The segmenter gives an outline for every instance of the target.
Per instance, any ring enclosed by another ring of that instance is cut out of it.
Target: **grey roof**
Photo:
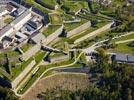
[[[2,41],[3,45],[10,44],[11,42],[12,41],[4,40],[3,39],[3,43]]]
[[[5,4],[11,2],[11,0],[0,0],[0,4]]]
[[[37,29],[42,25],[42,23],[38,21],[34,21],[30,20],[29,22],[28,20],[28,26],[29,24],[32,28]]]
[[[5,34],[8,30],[12,28],[12,26],[10,24],[6,26],[1,30],[0,31],[0,37]]]
[[[117,61],[127,62],[127,56],[124,54],[116,54],[115,59]]]
[[[26,38],[28,37],[26,35],[20,32],[17,32],[16,35],[17,36],[21,38],[27,39]]]
[[[15,19],[15,20],[11,23],[15,25],[16,24],[19,22],[30,13],[29,10],[26,10],[25,12]]]
[[[41,33],[38,33],[38,34],[31,38],[35,43],[40,44],[44,39],[45,41],[45,36]]]
[[[133,55],[129,55],[127,56],[128,58],[128,62],[133,63],[134,63],[134,56]]]
[[[5,36],[2,40],[3,45],[9,44],[12,43],[13,39],[9,37]]]
[[[130,2],[134,3],[134,0],[127,0]]]
[[[28,32],[34,32],[36,30],[30,26],[27,24],[26,23],[25,27]]]
[[[14,40],[10,37],[6,36],[1,40],[4,41],[8,41],[12,42]]]
[[[23,7],[20,7],[14,12],[17,13],[17,16],[21,15],[25,10]]]

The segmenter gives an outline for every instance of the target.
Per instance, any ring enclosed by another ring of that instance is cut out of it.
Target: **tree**
[[[89,9],[91,13],[94,13],[92,5],[93,1],[91,0],[87,0]]]
[[[14,93],[14,92],[7,88],[4,88],[0,86],[0,100],[18,100],[18,98]]]

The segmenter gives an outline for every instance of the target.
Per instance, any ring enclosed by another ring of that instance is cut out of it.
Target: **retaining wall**
[[[63,29],[63,25],[53,33],[47,37],[44,43],[44,44],[48,44],[54,40],[61,34]]]
[[[12,87],[14,90],[25,77],[34,66],[36,63],[34,59],[32,62],[31,60],[31,63],[27,66],[26,67],[21,73],[20,75],[19,73],[19,75],[15,80],[11,82],[12,86]]]
[[[76,33],[80,33],[85,30],[91,26],[91,22],[89,21],[76,28],[68,32],[67,37],[68,37],[78,34]]]

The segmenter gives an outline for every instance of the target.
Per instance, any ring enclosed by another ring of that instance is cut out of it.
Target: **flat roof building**
[[[116,61],[127,62],[127,56],[124,54],[116,54],[115,59]]]
[[[16,35],[19,39],[20,38],[26,39],[28,37],[26,35],[20,32],[17,32]]]
[[[134,65],[134,55],[121,54],[117,54],[113,55],[116,57],[114,57],[115,61],[116,61],[120,63],[133,63]]]
[[[130,63],[134,63],[134,56],[133,55],[129,55],[127,56],[128,58],[128,62]]]

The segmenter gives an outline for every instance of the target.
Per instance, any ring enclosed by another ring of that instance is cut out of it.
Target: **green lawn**
[[[88,34],[100,28],[101,27],[102,27],[107,24],[109,23],[107,22],[102,22],[104,23],[99,23],[95,26],[97,27],[90,27],[86,30],[70,38],[72,40],[70,41],[75,41],[75,40],[80,38],[83,37],[83,36]]]
[[[63,62],[51,64],[42,66],[39,66],[39,70],[33,75],[32,75],[28,81],[21,87],[22,91],[19,90],[19,93],[22,94],[34,83],[32,82],[36,82],[35,81],[45,70],[49,68],[58,66],[65,65],[72,63],[74,61],[63,61]]]
[[[130,54],[134,54],[134,47],[132,47],[128,46],[129,41],[128,43],[124,43],[118,44],[116,48],[112,49],[110,49],[110,52],[125,53]]]
[[[0,76],[5,78],[9,80],[11,80],[11,75],[8,73],[2,68],[0,68]]]
[[[87,2],[83,1],[79,1],[75,2],[77,1],[73,1],[67,0],[69,1],[65,0],[63,2],[63,4],[64,6],[69,8],[70,10],[70,12],[76,12],[80,10],[82,8],[87,8],[88,6]]]
[[[62,24],[62,19],[61,15],[55,14],[51,15],[50,14],[50,18],[51,24]]]
[[[11,68],[12,72],[12,80],[16,78],[28,65],[32,62],[33,58],[32,58],[28,59],[28,60],[21,63],[20,64],[20,65],[12,67],[12,70]]]
[[[43,3],[44,1],[44,3],[49,5],[54,6],[57,4],[56,1],[57,0],[42,0]]]
[[[74,29],[87,22],[87,20],[81,19],[81,22],[76,23],[72,23],[64,24],[65,27],[67,31],[70,31]]]
[[[36,63],[39,63],[44,57],[46,53],[47,52],[42,51],[38,51],[40,52],[36,53],[35,57],[34,55]]]
[[[74,17],[76,17],[68,14],[63,14],[62,17],[62,19],[66,21],[73,20],[74,20]]]
[[[51,70],[44,74],[44,75],[42,78],[46,77],[58,72],[55,72],[54,70]],[[73,65],[68,67],[82,67],[84,65],[76,63],[76,64]],[[58,73],[59,73],[59,72]]]
[[[55,24],[53,25],[58,24],[62,24],[64,22],[62,21],[67,21],[74,20],[75,16],[67,14],[63,12],[64,13],[58,14],[58,13],[50,15],[50,18],[51,24]]]
[[[12,50],[14,51],[10,51],[6,52],[8,56],[8,57],[19,56],[21,54],[19,52]]]
[[[57,57],[64,56],[64,54],[62,53],[52,53],[51,52],[50,57],[54,58],[52,57]]]
[[[8,52],[1,53],[0,56],[0,61],[6,60],[6,53],[9,59],[10,61],[10,59],[14,59],[14,58],[16,59],[12,61],[11,64],[15,65],[13,64],[18,62],[17,56],[20,56],[20,53],[16,51],[6,51]],[[1,65],[2,67],[2,64]]]
[[[19,59],[16,57],[20,55],[19,52],[13,51],[8,51],[4,53],[1,53],[0,56],[0,62],[1,60],[0,67],[3,69],[0,71],[6,73],[6,70],[8,66],[7,65],[5,61],[7,60],[5,59],[7,59],[5,54],[7,54],[8,57],[11,65],[13,69],[13,66],[15,69],[16,67],[14,67],[18,62],[19,63],[20,63]],[[10,79],[13,77],[17,77],[15,76],[14,75],[14,71],[12,71],[12,75],[10,75]],[[8,72],[7,74],[3,74],[6,75],[5,78],[7,76]],[[12,61],[12,59],[13,59],[13,60]],[[3,63],[3,61],[4,61],[4,62]],[[2,71],[3,70],[5,71]]]
[[[9,24],[15,19],[11,17],[7,18],[4,20],[4,22],[5,24]]]
[[[50,35],[62,26],[60,25],[49,25],[48,28],[43,31],[43,33],[45,36],[49,36]]]
[[[107,33],[111,30],[107,30],[107,31],[101,33],[96,36],[91,37],[75,45],[77,46],[74,47],[82,48],[83,48],[83,49],[88,47],[92,45],[96,42],[106,39],[107,39],[107,35],[106,37]]]
[[[0,61],[6,58],[6,55],[4,53],[0,53]]]
[[[29,49],[35,45],[30,43],[25,43],[27,44],[24,44],[21,48],[23,52],[25,52]]]
[[[34,1],[36,0],[27,0],[24,2],[28,3],[33,6],[37,8],[43,12],[48,13],[52,12],[48,9],[47,9],[39,4]]]

